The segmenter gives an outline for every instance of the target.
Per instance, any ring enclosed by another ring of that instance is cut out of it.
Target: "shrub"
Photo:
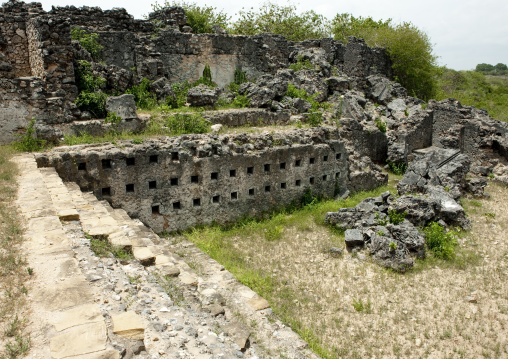
[[[118,125],[121,121],[121,117],[117,116],[115,112],[108,112],[106,117],[105,120],[106,123],[110,123],[114,125]]]
[[[98,33],[89,33],[85,30],[76,27],[71,29],[71,36],[72,40],[77,40],[81,45],[84,48],[91,54],[92,58],[96,61],[100,60],[101,56],[101,52],[103,48],[98,41]]]
[[[428,249],[431,250],[436,257],[448,260],[455,258],[455,247],[457,244],[457,240],[452,232],[445,232],[444,228],[439,224],[435,222],[430,222],[423,230],[425,235],[425,239]]]
[[[306,123],[313,127],[319,126],[322,122],[322,112],[321,112],[317,111],[319,112],[315,112],[309,113],[306,117]]]
[[[248,80],[245,72],[241,71],[241,69],[237,67],[236,69],[235,67],[234,78],[234,84],[239,85],[240,85],[243,83],[249,82],[248,81]]]
[[[26,152],[33,152],[42,150],[46,144],[46,140],[37,139],[34,127],[35,119],[33,118],[30,122],[26,130],[25,134],[21,135],[18,135],[18,139],[13,143],[14,148],[19,151]]]
[[[198,113],[194,113],[192,114],[175,114],[168,117],[166,121],[166,125],[170,131],[174,135],[188,134],[195,133],[197,134],[202,133],[206,133],[210,131],[211,122]]]
[[[250,100],[247,96],[243,95],[237,95],[233,101],[232,104],[233,107],[238,108],[242,108],[249,107],[250,105]]]
[[[314,69],[314,65],[308,59],[304,60],[303,59],[301,55],[300,54],[297,58],[297,62],[294,64],[290,64],[289,68],[295,71],[295,72],[304,69]]]
[[[287,39],[291,41],[300,41],[308,39],[319,39],[324,37],[328,37],[329,33],[326,19],[312,10],[301,13],[297,13],[296,5],[290,5],[284,6],[268,2],[264,4],[256,11],[238,11],[239,18],[231,26],[231,32],[235,34],[250,35],[266,32],[282,35]]]
[[[407,164],[403,162],[397,162],[387,161],[388,166],[389,164],[390,170],[390,171],[394,173],[396,175],[404,175],[407,169]]]
[[[108,95],[100,91],[95,92],[81,92],[76,99],[75,103],[80,110],[90,112],[93,118],[102,118],[106,116],[105,103]]]
[[[267,228],[264,234],[265,234],[265,239],[268,241],[274,241],[279,240],[282,238],[283,232],[283,228],[285,228],[281,225],[277,226],[273,226],[272,228]]]
[[[92,75],[92,67],[90,63],[81,59],[75,68],[75,73],[76,81],[79,93],[75,101],[76,104],[80,110],[90,112],[94,118],[101,118],[106,116],[105,103],[107,96],[106,94],[102,92],[101,88],[105,83],[106,80],[100,77]]]
[[[217,8],[205,5],[199,7],[197,3],[181,1],[174,1],[171,3],[165,0],[163,5],[161,5],[157,2],[151,6],[154,11],[175,6],[179,6],[184,9],[187,17],[187,24],[192,28],[194,33],[198,34],[203,33],[214,33],[214,26],[218,25],[223,28],[227,28],[228,22],[231,17],[222,11],[217,11]]]
[[[192,84],[187,81],[186,82],[180,83],[176,83],[172,84],[172,88],[175,93],[175,97],[177,99],[168,103],[172,108],[179,108],[183,106],[184,106],[187,101],[187,93],[190,88],[193,87]]]
[[[437,87],[436,82],[436,58],[433,54],[432,44],[427,34],[411,23],[405,22],[395,25],[391,19],[375,21],[370,17],[365,18],[361,17],[356,18],[350,14],[336,14],[331,24],[332,31],[336,40],[347,42],[349,36],[355,36],[364,39],[369,46],[378,46],[386,48],[390,56],[395,80],[401,83],[408,91],[410,95],[427,100],[435,96]]]
[[[396,210],[391,210],[388,212],[389,222],[395,225],[399,224],[403,222],[407,214],[407,212],[398,213]]]
[[[156,107],[158,103],[157,102],[156,95],[150,91],[151,81],[145,78],[143,78],[139,85],[136,85],[126,91],[127,94],[133,94],[136,102],[136,106],[141,109],[148,110],[152,109]]]

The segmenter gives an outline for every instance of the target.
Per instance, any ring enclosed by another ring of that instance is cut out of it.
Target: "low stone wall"
[[[290,115],[289,111],[283,111],[273,112],[262,109],[231,109],[233,110],[213,111],[208,111],[203,113],[203,117],[209,120],[214,124],[221,124],[230,127],[255,126],[280,125],[287,125],[290,120]]]
[[[297,130],[281,134],[243,135],[188,135],[156,141],[146,141],[142,144],[122,143],[118,145],[93,145],[56,148],[53,152],[36,155],[39,167],[54,166],[64,181],[75,181],[83,190],[93,191],[96,196],[107,200],[115,207],[122,207],[130,216],[138,218],[157,232],[181,230],[199,224],[232,222],[246,215],[253,216],[300,200],[308,188],[315,195],[324,195],[332,197],[337,189],[348,187],[348,165],[347,152],[336,130],[320,128],[309,130]]]

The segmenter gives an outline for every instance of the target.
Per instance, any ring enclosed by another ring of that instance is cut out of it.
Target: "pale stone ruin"
[[[410,167],[399,185],[399,198],[387,193],[325,217],[327,222],[345,229],[348,250],[366,247],[381,265],[403,271],[412,266],[413,258],[425,256],[424,239],[416,228],[431,221],[468,228],[468,221],[456,200],[467,192],[482,196],[486,176],[494,172],[498,181],[508,183],[508,126],[490,117],[486,111],[464,106],[452,99],[424,104],[391,79],[390,59],[382,48],[368,48],[362,40],[353,38],[346,45],[332,39],[291,42],[278,35],[232,36],[219,29],[213,34],[193,34],[180,7],[151,13],[148,20],[136,20],[123,9],[57,7],[46,13],[39,4],[8,0],[0,9],[0,143],[10,143],[35,118],[37,137],[57,143],[65,134],[103,134],[112,126],[75,107],[78,92],[74,70],[78,60],[90,61],[94,75],[105,78],[104,91],[121,93],[146,77],[160,100],[173,96],[171,83],[197,80],[208,63],[217,88],[195,87],[188,95],[188,102],[197,106],[217,104],[218,98],[232,96],[226,88],[239,68],[253,81],[240,85],[239,93],[251,99],[249,109],[204,112],[211,123],[231,127],[250,125],[285,125],[309,120],[310,102],[285,96],[289,84],[305,90],[319,102],[331,102],[319,127],[260,134],[221,134],[183,135],[142,141],[62,147],[34,155],[21,155],[16,159],[21,166],[19,205],[28,223],[27,239],[36,252],[29,260],[73,268],[62,275],[54,288],[40,288],[40,297],[48,299],[38,307],[41,322],[50,322],[52,330],[41,332],[51,345],[43,351],[46,357],[59,358],[95,353],[93,358],[160,355],[210,357],[221,354],[231,357],[256,357],[263,349],[250,341],[242,326],[228,320],[235,310],[260,323],[259,338],[265,347],[283,351],[289,358],[316,357],[298,336],[278,321],[268,322],[269,304],[237,281],[214,260],[202,259],[211,272],[198,277],[155,233],[176,231],[211,222],[230,223],[246,215],[254,216],[300,200],[309,188],[314,195],[333,197],[384,185],[389,178],[381,169],[387,162]],[[185,290],[201,307],[179,308],[167,294],[149,296],[161,288],[147,280],[155,272],[178,277]],[[138,261],[128,264],[112,259],[103,262],[92,255],[84,235],[106,236],[111,243],[129,249]],[[137,116],[131,94],[108,99],[107,108],[121,116],[121,130],[140,131],[148,120]],[[76,41],[71,41],[71,29],[76,27],[97,34],[103,49],[99,63]],[[381,222],[390,210],[409,213],[399,226]],[[314,67],[295,71],[287,67],[304,59]],[[206,328],[216,324],[225,331],[220,336],[210,334]],[[77,344],[82,333],[92,333],[89,345]],[[138,276],[145,286],[129,281]],[[387,247],[395,240],[396,250]],[[127,303],[134,296],[138,304]]]

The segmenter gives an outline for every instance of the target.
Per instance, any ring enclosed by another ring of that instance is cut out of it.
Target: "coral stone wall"
[[[150,141],[137,145],[126,143],[119,146],[85,146],[57,149],[52,153],[37,155],[38,166],[53,166],[64,180],[77,182],[83,190],[92,190],[97,197],[108,200],[115,207],[121,207],[130,215],[138,218],[157,232],[180,230],[199,224],[232,222],[246,215],[254,215],[299,201],[308,188],[316,195],[326,195],[332,197],[337,190],[348,186],[348,170],[347,153],[335,130],[315,129],[306,131],[300,130],[278,135],[240,135],[236,136],[196,135],[182,136],[161,141]]]

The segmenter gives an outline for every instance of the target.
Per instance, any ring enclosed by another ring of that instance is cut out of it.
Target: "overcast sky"
[[[410,21],[428,34],[434,46],[434,52],[439,58],[439,64],[458,70],[473,70],[478,63],[489,63],[494,65],[500,62],[508,65],[508,0],[393,0],[387,1],[369,0],[301,0],[291,2],[297,5],[299,11],[313,10],[332,19],[336,14],[346,12],[358,16],[372,16],[375,20],[392,18],[395,22]],[[104,10],[116,7],[123,7],[136,18],[140,19],[151,11],[151,0],[142,0],[42,0],[44,10],[50,10],[52,5],[99,6]],[[265,0],[198,0],[197,3],[214,6],[232,15],[244,7],[249,8],[253,6],[255,10]],[[288,2],[278,0],[273,2],[284,5]]]

